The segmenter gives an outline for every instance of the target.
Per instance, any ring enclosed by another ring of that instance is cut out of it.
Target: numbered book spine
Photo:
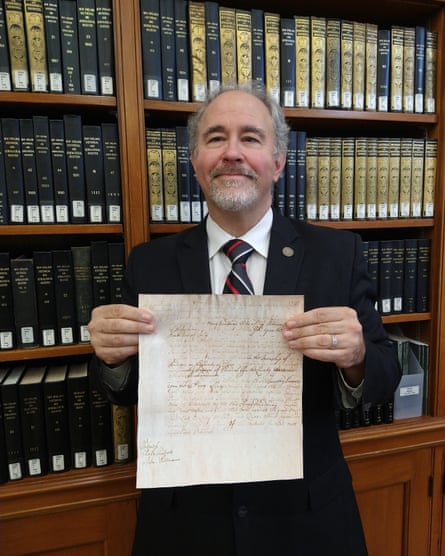
[[[296,218],[300,220],[305,220],[306,198],[306,131],[297,131],[297,157],[296,159],[297,167],[296,199],[297,205],[297,214]]]
[[[191,178],[191,173],[188,146],[188,131],[186,126],[176,126],[177,156],[178,165],[177,169],[178,179],[178,190],[179,212],[179,217],[181,222],[191,222],[191,186],[190,182]]]
[[[93,124],[86,124],[82,126],[82,137],[85,177],[85,183],[86,199],[88,219],[89,223],[105,223],[105,190],[104,173],[103,146],[101,126]]]
[[[431,252],[431,241],[427,238],[418,238],[418,259],[417,272],[416,295],[416,312],[427,312],[429,309],[429,290],[430,274]]]
[[[92,94],[94,95],[99,93],[99,79],[97,53],[97,38],[96,15],[95,0],[77,0],[78,46],[79,44],[79,58],[80,66],[81,88],[82,94]]]
[[[265,66],[266,80],[265,82],[268,93],[278,102],[280,101],[280,89],[281,85],[280,64],[280,18],[279,14],[269,12],[265,12],[264,17],[265,43]]]
[[[281,18],[280,23],[281,51],[280,55],[281,67],[280,71],[281,75],[281,105],[284,107],[295,107],[295,101],[296,80],[295,35],[295,28],[294,19],[290,18]]]
[[[101,95],[111,96],[115,94],[115,87],[114,82],[115,78],[114,63],[113,25],[112,3],[111,0],[95,0],[96,10],[97,40],[98,73],[100,92]]]
[[[354,173],[355,151],[355,138],[347,137],[342,139],[342,177],[341,200],[341,220],[352,220],[354,209]]]
[[[416,312],[417,304],[417,276],[418,254],[418,240],[413,238],[404,240],[405,247],[404,254],[404,279],[403,302],[403,313],[409,313]]]
[[[54,278],[56,301],[57,315],[58,337],[61,345],[69,345],[74,344],[77,340],[77,324],[75,303],[74,280],[74,275],[72,257],[70,250],[53,250],[53,256]]]
[[[296,200],[297,167],[296,157],[297,159],[297,131],[291,130],[289,133],[289,140],[288,149],[285,172],[285,215],[295,219],[297,215]]]
[[[378,179],[377,202],[377,217],[381,219],[386,219],[388,216],[388,201],[389,179],[389,139],[385,138],[378,138],[378,152],[377,167]]]
[[[6,20],[4,4],[4,0],[0,0],[0,5],[0,91],[11,91],[12,87],[11,81],[10,58],[8,42]]]
[[[112,413],[110,403],[98,389],[90,378],[90,412],[91,434],[91,448],[92,464],[97,467],[101,467],[109,465],[113,462],[114,457],[113,450]]]
[[[23,0],[25,23],[27,42],[27,47],[31,88],[32,92],[48,92],[48,78],[47,55],[44,17],[43,8],[43,0]]]
[[[318,216],[318,139],[314,137],[308,137],[306,143],[306,217],[310,220],[316,220]]]
[[[330,164],[329,175],[329,201],[330,205],[329,212],[329,218],[332,220],[340,220],[341,198],[341,137],[332,137],[330,140],[330,153],[329,160]]]
[[[159,0],[141,0],[141,21],[143,66],[144,98],[163,100],[162,79],[161,46],[160,23],[160,15]]]
[[[379,29],[378,34],[378,44],[377,67],[377,111],[388,111],[389,107],[390,68],[391,59],[390,57],[391,31],[388,29]]]
[[[29,91],[29,72],[26,42],[25,21],[22,0],[4,0],[4,4],[8,43],[10,59],[10,67],[12,83],[12,89],[15,91]]]
[[[50,148],[54,194],[55,212],[56,223],[68,223],[70,216],[69,208],[70,206],[68,190],[68,186],[65,137],[63,120],[59,119],[51,119],[49,122]]]
[[[365,79],[366,57],[366,23],[354,21],[353,24],[353,103],[353,110],[364,110],[365,104]]]
[[[367,138],[360,137],[356,139],[355,152],[355,167],[354,190],[354,219],[364,219],[366,216],[366,182],[367,160]]]
[[[108,254],[108,242],[100,240],[91,242],[91,275],[92,281],[93,307],[108,304],[110,303],[110,270]]]
[[[320,137],[318,140],[318,206],[318,220],[322,220],[324,221],[329,219],[330,195],[330,137]]]
[[[67,378],[67,401],[71,456],[71,467],[74,469],[81,469],[89,466],[91,462],[91,428],[89,380],[87,363],[82,362],[80,363],[73,363],[69,366]]]
[[[125,257],[124,244],[121,242],[110,242],[108,245],[108,253],[110,277],[110,303],[122,303],[122,280],[124,271]]]
[[[318,17],[312,16],[311,19],[311,108],[325,108],[326,59],[326,19],[323,17]]]
[[[105,217],[107,223],[122,223],[122,207],[121,178],[118,135],[117,124],[113,123],[105,123],[101,124],[102,132],[103,154],[104,177],[105,199]]]
[[[73,266],[74,288],[77,327],[77,335],[80,342],[88,342],[90,337],[87,326],[90,320],[93,306],[93,291],[92,278],[91,255],[91,246],[72,246],[71,251]]]
[[[353,22],[342,19],[341,24],[341,108],[346,109],[352,109],[353,101]]]
[[[64,94],[81,94],[81,80],[79,54],[79,46],[77,20],[77,8],[75,0],[59,0],[59,8],[61,32],[62,65],[63,73]]]
[[[175,35],[175,27],[174,0],[162,0],[160,3],[160,23],[161,45],[162,75],[163,85],[162,84],[163,94],[163,100],[177,101],[176,76],[176,58]]]
[[[33,125],[35,142],[36,164],[36,171],[39,196],[41,219],[42,223],[53,223],[56,221],[55,212],[54,189],[52,170],[50,146],[49,121],[48,116],[33,116]]]
[[[13,349],[16,345],[16,339],[14,313],[13,298],[11,274],[9,253],[5,252],[0,252],[0,350],[6,350]]]
[[[256,80],[263,84],[265,80],[264,47],[265,49],[264,36],[264,10],[253,8],[251,11],[252,37],[252,80],[255,84]]]
[[[399,200],[400,204],[399,209],[401,218],[409,218],[410,214],[411,189],[412,175],[412,138],[401,138],[401,149],[400,172],[400,196]]]
[[[187,4],[186,0],[175,0],[175,36],[176,40],[175,44],[176,54],[176,68],[177,90],[178,101],[190,102],[190,68],[189,35],[187,11]]]
[[[23,181],[23,171],[21,157],[21,150],[19,120],[16,118],[2,118],[3,145],[4,163],[5,170],[7,195],[9,210],[9,220],[11,224],[24,224],[26,220],[25,215],[25,197]]]
[[[62,61],[61,38],[61,33],[59,7],[59,2],[56,0],[44,0],[43,4],[44,26],[46,42],[48,72],[49,92],[54,93],[63,93],[63,74]]]
[[[425,149],[425,139],[413,138],[412,162],[411,185],[411,212],[410,216],[416,218],[420,218],[422,215],[423,191],[424,175]]]
[[[390,107],[391,111],[399,112],[402,111],[403,103],[403,71],[404,49],[404,32],[403,27],[397,26],[391,26],[391,33],[390,56]]]
[[[15,317],[16,331],[18,342],[18,347],[22,348],[31,347],[36,347],[39,343],[38,316],[35,281],[34,264],[31,258],[17,257],[10,260],[13,295],[14,313]]]
[[[377,174],[377,146],[378,142],[377,138],[369,137],[367,140],[367,156],[366,179],[366,218],[370,220],[375,220],[377,216],[377,189],[378,185]]]
[[[46,347],[56,345],[58,341],[57,330],[57,315],[53,264],[52,251],[35,251],[33,255],[35,274],[38,315],[39,329],[39,340],[41,345]]]
[[[414,81],[414,113],[423,113],[424,111],[425,63],[426,39],[426,28],[422,26],[415,26],[415,58]]]
[[[23,184],[25,197],[26,219],[28,224],[36,223],[40,223],[40,213],[39,198],[36,171],[36,167],[35,146],[33,124],[31,118],[21,118],[19,121],[20,145],[22,164]]]
[[[67,176],[70,204],[70,221],[74,224],[87,223],[85,176],[81,118],[79,115],[67,114],[63,116],[64,124],[65,141],[67,172]]]

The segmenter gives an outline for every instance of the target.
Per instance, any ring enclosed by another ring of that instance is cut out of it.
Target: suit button
[[[242,505],[238,507],[238,512],[237,512],[239,517],[241,518],[245,518],[246,517],[248,513],[248,509],[247,506],[243,505]]]

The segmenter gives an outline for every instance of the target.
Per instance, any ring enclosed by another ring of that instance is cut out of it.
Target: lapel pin
[[[287,247],[283,247],[282,252],[283,255],[287,257],[292,257],[294,254],[294,249],[290,247],[286,246]]]

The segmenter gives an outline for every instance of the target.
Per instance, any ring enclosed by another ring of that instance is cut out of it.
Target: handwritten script
[[[142,488],[210,483],[244,482],[298,478],[302,477],[302,355],[288,347],[282,336],[283,323],[290,317],[303,311],[303,296],[166,295],[148,295],[140,295],[139,305],[148,308],[155,317],[156,333],[140,336],[139,347],[140,378],[139,383],[137,487]]]

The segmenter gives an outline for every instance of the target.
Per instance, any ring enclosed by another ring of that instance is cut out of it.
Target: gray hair
[[[254,82],[256,83],[226,85],[221,87],[209,94],[204,102],[197,111],[190,116],[188,120],[189,148],[190,153],[193,154],[197,147],[198,139],[198,127],[204,113],[213,100],[225,92],[230,91],[243,91],[248,93],[255,97],[264,104],[271,116],[275,132],[275,142],[274,157],[277,158],[282,154],[286,154],[288,145],[289,135],[289,127],[286,122],[284,114],[278,102],[268,94],[263,84]]]

